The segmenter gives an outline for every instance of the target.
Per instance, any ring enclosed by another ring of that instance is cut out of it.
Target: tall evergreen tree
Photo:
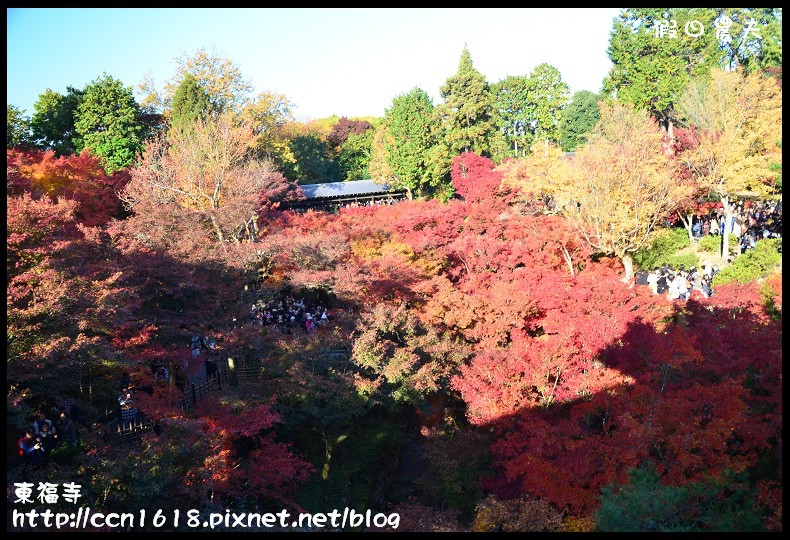
[[[79,138],[75,140],[75,149],[80,152],[88,147],[100,158],[107,173],[111,174],[132,164],[137,154],[142,151],[145,129],[142,120],[142,111],[134,99],[131,87],[124,87],[121,82],[106,74],[86,86],[83,98],[78,107],[75,127]]]
[[[692,76],[707,75],[719,61],[721,56],[713,29],[716,11],[708,8],[630,8],[622,11],[614,22],[607,53],[613,65],[603,82],[603,94],[646,110],[659,121],[664,129],[672,136],[672,127],[676,118],[675,105]],[[688,35],[697,33],[700,25],[704,32],[698,36]]]
[[[782,8],[719,8],[717,22],[722,29],[726,28],[728,32],[720,34],[719,47],[725,53],[720,67],[727,69],[743,68],[745,75],[759,69],[782,68]]]
[[[443,103],[437,107],[446,131],[446,141],[453,156],[470,151],[482,156],[490,157],[490,142],[496,131],[493,115],[494,111],[490,88],[483,75],[474,68],[470,54],[465,44],[461,56],[458,72],[447,80],[440,90]]]
[[[437,186],[442,179],[442,168],[432,161],[438,154],[435,148],[437,144],[437,136],[434,130],[434,106],[430,97],[425,91],[415,87],[410,93],[395,97],[391,108],[385,112],[385,121],[390,136],[384,139],[386,159],[394,178],[393,183],[398,189],[406,189],[410,197],[415,193],[422,196],[424,188]]]
[[[193,122],[203,115],[211,111],[211,106],[210,97],[207,91],[202,87],[191,73],[187,73],[181,83],[176,90],[172,100],[170,115],[171,125],[175,125],[188,124]]]
[[[533,133],[536,140],[546,140],[557,143],[560,136],[559,126],[564,110],[570,99],[570,88],[562,79],[560,72],[557,68],[546,63],[541,63],[530,73],[530,100],[529,109],[534,112],[529,126]]]
[[[491,86],[494,103],[495,117],[499,135],[492,144],[493,153],[499,162],[507,156],[517,157],[526,155],[535,140],[546,140],[556,143],[559,139],[559,125],[564,110],[569,100],[570,87],[564,82],[558,69],[548,64],[544,63],[537,66],[529,76],[510,76]]]
[[[531,82],[528,76],[507,76],[506,78],[492,85],[491,89],[494,101],[495,121],[498,128],[498,135],[492,145],[492,153],[495,161],[500,162],[507,157],[522,157],[526,155],[532,142],[532,133],[527,129],[534,112],[529,109],[532,103],[530,99]]]
[[[583,90],[575,93],[571,102],[565,111],[560,126],[560,144],[563,150],[567,152],[574,151],[586,141],[589,133],[600,120],[600,113],[598,105],[599,97],[591,91]]]

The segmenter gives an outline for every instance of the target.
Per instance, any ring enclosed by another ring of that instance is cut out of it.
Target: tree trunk
[[[664,154],[668,156],[674,155],[675,151],[674,142],[675,142],[674,131],[674,126],[671,117],[665,114],[661,115],[660,123],[662,130],[668,140],[662,144]]]
[[[690,245],[693,245],[694,241],[693,232],[693,213],[685,214],[678,209],[677,213],[687,231],[690,241]]]
[[[625,273],[624,277],[622,279],[623,283],[628,283],[632,279],[633,273],[633,262],[632,258],[630,254],[627,253],[621,256],[621,261],[623,265]]]
[[[224,244],[224,236],[221,229],[216,221],[215,217],[211,214],[210,218],[212,225],[213,226],[218,237],[219,242]]]
[[[729,232],[728,229],[731,221],[734,215],[734,210],[730,204],[729,197],[724,195],[721,199],[722,204],[723,204],[725,224],[723,230],[720,256],[725,261],[727,261],[729,255],[728,236]]]
[[[575,274],[571,255],[568,251],[567,248],[563,245],[561,245],[561,248],[563,256],[569,268],[571,276]]]
[[[518,155],[518,144],[516,128],[516,122],[514,122],[513,125],[513,129],[514,149],[514,157],[516,158],[520,157]]]

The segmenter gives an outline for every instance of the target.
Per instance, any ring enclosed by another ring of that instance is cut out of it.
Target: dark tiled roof
[[[380,184],[371,179],[366,180],[362,180],[342,182],[337,182],[317,184],[305,184],[300,186],[307,199],[324,198],[330,197],[349,196],[389,192],[391,188],[388,184]]]

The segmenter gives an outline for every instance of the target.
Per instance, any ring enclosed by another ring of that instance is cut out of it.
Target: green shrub
[[[664,257],[660,262],[659,266],[664,263],[670,265],[674,268],[679,268],[682,264],[687,270],[693,266],[700,267],[700,262],[698,256],[693,253],[686,253],[684,254],[677,254]]]
[[[701,238],[698,244],[698,250],[718,254],[721,246],[721,236],[717,235],[708,235],[702,238]],[[738,255],[739,238],[731,232],[728,236],[728,250],[731,255]]]
[[[640,467],[629,471],[629,482],[624,485],[609,484],[601,490],[601,506],[596,515],[596,530],[606,532],[700,532],[759,531],[763,528],[755,506],[755,490],[749,484],[745,473],[737,474],[727,471],[722,479],[710,479],[697,483],[691,483],[685,486],[675,486],[662,483],[652,464],[646,463]]]
[[[76,455],[82,451],[81,446],[70,446],[65,444],[51,450],[50,458],[60,465],[68,465],[72,463]]]
[[[781,247],[782,238],[776,238],[758,241],[753,251],[748,251],[736,258],[730,266],[722,270],[713,280],[714,287],[735,281],[742,283],[750,282],[766,275],[775,267],[782,263]]]
[[[706,235],[699,240],[698,244],[698,248],[700,251],[712,253],[718,253],[720,248],[721,238],[717,235]]]
[[[680,263],[688,266],[698,265],[698,259],[694,253],[678,256],[677,252],[689,246],[690,242],[686,229],[682,227],[671,228],[657,231],[649,247],[641,250],[634,254],[633,259],[634,263],[639,269],[648,270],[665,263],[678,267]]]

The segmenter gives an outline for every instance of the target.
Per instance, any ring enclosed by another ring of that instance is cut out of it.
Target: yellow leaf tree
[[[557,185],[556,197],[567,202],[561,210],[573,223],[581,238],[595,251],[620,258],[625,271],[623,281],[628,282],[633,274],[632,254],[644,246],[651,234],[690,192],[691,187],[676,177],[674,161],[668,159],[663,150],[663,131],[646,112],[616,102],[602,107],[601,120],[585,146],[577,152],[573,160],[560,160],[561,168],[554,173],[564,175],[564,180]]]
[[[280,160],[285,161],[293,157],[289,145],[289,141],[286,126],[294,120],[292,111],[293,105],[285,95],[266,92],[261,92],[256,97],[245,104],[240,115],[241,119],[251,125],[258,137],[255,146],[259,156],[276,161]]]
[[[527,157],[521,159],[507,160],[496,168],[503,173],[503,184],[510,187],[516,188],[522,199],[529,203],[539,201],[544,210],[561,210],[567,201],[562,199],[564,194],[569,192],[568,185],[567,165],[564,160],[565,152],[557,145],[544,140],[533,144]]]
[[[697,79],[690,84],[679,103],[679,108],[686,122],[698,130],[693,147],[682,154],[684,163],[709,193],[718,197],[723,205],[726,223],[730,223],[736,213],[733,202],[740,194],[767,195],[776,192],[774,165],[781,165],[782,91],[775,79],[758,72],[745,76],[741,70],[727,72],[715,69],[708,79]],[[728,254],[728,239],[726,233],[723,238],[722,254]]]

